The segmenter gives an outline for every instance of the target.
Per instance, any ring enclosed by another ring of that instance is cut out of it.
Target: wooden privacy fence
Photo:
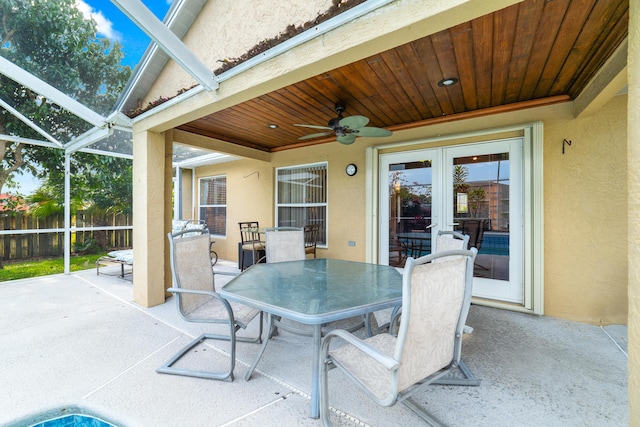
[[[0,214],[0,223],[2,227],[0,234],[0,256],[3,261],[47,257],[56,257],[64,255],[64,215],[54,215],[44,218],[38,218],[22,213],[15,214]],[[73,254],[75,244],[81,244],[89,239],[94,239],[103,249],[126,248],[132,247],[132,220],[131,215],[111,215],[106,218],[94,217],[80,210],[71,220],[72,225],[71,232],[71,250]]]

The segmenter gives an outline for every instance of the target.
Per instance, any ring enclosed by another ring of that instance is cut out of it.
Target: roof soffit
[[[220,88],[213,93],[202,93],[202,88],[195,87],[139,116],[134,118],[135,133],[146,130],[162,132],[196,119],[216,112],[285,86],[350,63],[395,46],[406,43],[463,22],[473,17],[480,16],[511,5],[520,0],[500,0],[489,4],[482,0],[460,0],[448,3],[438,2],[421,4],[407,0],[393,2],[359,19],[350,21],[323,35],[287,51],[238,74],[231,69],[219,75]]]

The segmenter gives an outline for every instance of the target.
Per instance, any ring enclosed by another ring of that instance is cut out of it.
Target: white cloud
[[[88,19],[91,18],[97,23],[97,28],[98,34],[110,39],[121,39],[121,34],[117,31],[113,29],[113,24],[110,20],[105,17],[101,11],[96,11],[89,5],[82,0],[76,0],[75,5],[78,10],[80,10],[84,17]]]

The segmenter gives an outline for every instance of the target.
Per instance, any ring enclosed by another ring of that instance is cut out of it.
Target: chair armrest
[[[223,300],[225,300],[218,293],[213,291],[195,290],[191,290],[179,288],[174,288],[172,287],[167,289],[167,291],[174,293],[193,294],[206,295],[217,298]]]
[[[350,333],[344,330],[332,330],[326,334],[322,342],[321,354],[322,354],[321,360],[325,360],[328,355],[330,342],[333,337],[339,337],[372,358],[383,366],[388,370],[397,370],[401,364],[397,360],[387,355],[372,347],[362,340]]]
[[[239,273],[235,272],[217,271],[214,270],[214,275],[221,275],[230,276],[234,276],[234,277],[239,275]]]

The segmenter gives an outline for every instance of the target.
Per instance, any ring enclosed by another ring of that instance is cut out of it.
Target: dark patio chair
[[[314,258],[317,258],[316,251],[317,247],[317,243],[320,239],[320,224],[309,224],[304,226],[304,238],[305,254],[313,254]]]
[[[259,226],[259,222],[255,221],[248,222],[239,222],[239,225],[241,237],[240,266],[242,272],[245,268],[245,252],[251,252],[252,260],[252,265],[258,261],[260,256],[260,252],[265,250],[265,243],[261,240]]]

